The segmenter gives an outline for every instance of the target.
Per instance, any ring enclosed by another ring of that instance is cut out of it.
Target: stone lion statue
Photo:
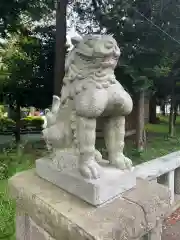
[[[129,114],[132,110],[133,104],[130,96],[116,79],[114,74],[114,70],[118,61],[120,54],[120,50],[114,38],[108,35],[89,35],[79,39],[71,39],[74,46],[69,53],[66,59],[64,80],[60,98],[53,96],[53,100],[52,111],[48,110],[46,114],[46,125],[43,131],[44,136],[49,145],[56,149],[74,149],[78,155],[79,161],[78,167],[80,172],[85,178],[92,179],[96,179],[100,177],[101,173],[101,167],[98,162],[102,156],[95,148],[96,134],[96,123],[100,118],[103,125],[105,142],[108,153],[108,160],[110,164],[122,170],[131,168],[132,163],[131,160],[124,156],[123,151],[124,146],[125,124],[125,116]]]

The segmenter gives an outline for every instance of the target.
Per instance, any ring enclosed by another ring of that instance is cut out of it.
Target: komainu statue
[[[124,146],[125,124],[125,116],[129,114],[132,110],[133,104],[130,96],[116,79],[114,74],[114,70],[118,61],[120,54],[120,50],[114,38],[108,35],[89,35],[79,39],[71,39],[74,46],[66,58],[65,75],[61,94],[61,98],[54,96],[52,110],[47,111],[46,118],[46,127],[43,131],[44,136],[49,146],[51,145],[53,149],[66,149],[66,151],[74,149],[78,155],[79,160],[78,165],[80,173],[86,178],[91,179],[96,179],[100,177],[101,173],[101,167],[98,162],[102,156],[95,148],[96,134],[96,124],[97,120],[101,119],[103,125],[105,142],[108,153],[108,159],[110,164],[122,170],[131,168],[132,163],[131,160],[124,156],[123,151]]]

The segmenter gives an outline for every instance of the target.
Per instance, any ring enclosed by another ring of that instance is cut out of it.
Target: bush
[[[40,117],[30,117],[32,116],[21,119],[21,124],[22,128],[23,128],[27,129],[26,128],[30,129],[31,128],[35,128],[37,130],[41,130],[42,128],[42,124],[43,126],[44,120]]]
[[[2,105],[0,105],[0,117],[3,117],[5,112],[4,106]]]
[[[20,126],[21,130],[34,130],[32,129],[38,130],[42,130],[42,126],[44,122],[44,120],[40,117],[26,117],[21,119]],[[11,119],[4,117],[2,118],[0,118],[0,131],[2,132],[9,131],[13,131],[15,127],[15,121],[14,121]]]
[[[6,131],[12,131],[13,130],[15,126],[15,122],[11,119],[4,117],[2,118],[0,118],[0,131],[3,131],[1,132]]]

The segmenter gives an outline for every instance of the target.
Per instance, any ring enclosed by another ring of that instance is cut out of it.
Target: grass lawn
[[[7,180],[1,180],[0,183],[0,239],[9,240],[15,240],[15,228],[14,219],[15,207],[15,203],[10,199],[8,195],[7,184]]]
[[[175,135],[173,138],[169,138],[168,135],[168,117],[164,117],[160,116],[160,123],[158,124],[147,124],[146,127],[147,143],[144,152],[142,153],[137,152],[134,148],[134,145],[132,140],[127,139],[127,143],[125,147],[125,152],[128,157],[131,158],[134,164],[138,164],[167,154],[175,151],[179,151],[180,149],[180,116],[178,117],[177,118],[175,131]]]
[[[41,144],[36,143],[35,147],[33,144],[28,144],[18,151],[13,148],[7,148],[4,152],[0,154],[0,239],[5,240],[15,240],[15,225],[14,221],[15,217],[15,203],[10,198],[8,192],[7,179],[12,176],[17,172],[29,169],[33,167],[34,167],[35,158],[36,159],[44,154],[45,152],[44,148],[42,148],[38,149]]]
[[[13,148],[7,149],[2,153],[0,155],[0,239],[7,240],[15,240],[14,227],[15,205],[13,201],[9,199],[7,188],[7,179],[13,175],[17,172],[31,168],[34,166],[34,161],[45,153],[44,146],[42,148],[42,143],[36,143],[35,144],[31,143],[24,146],[18,154]],[[176,133],[175,138],[168,138],[168,121],[167,117],[160,117],[161,123],[153,125],[149,124],[146,126],[147,134],[147,143],[145,151],[142,153],[137,152],[134,148],[133,141],[131,138],[126,140],[125,154],[131,158],[135,164],[150,160],[159,156],[165,155],[171,152],[175,151],[180,150],[180,117],[177,118]]]

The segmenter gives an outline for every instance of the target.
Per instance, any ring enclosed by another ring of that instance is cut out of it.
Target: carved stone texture
[[[157,221],[157,223],[156,227],[152,229],[148,235],[149,235],[149,239],[147,240],[161,240],[162,232],[162,222]]]
[[[158,237],[160,226],[166,215],[170,210],[171,206],[170,205],[169,193],[167,188],[155,182],[149,182],[145,180],[138,180],[136,188],[130,190],[121,196],[121,198],[117,198],[107,204],[97,208],[89,204],[53,185],[47,181],[45,181],[37,176],[34,170],[28,170],[28,171],[20,173],[12,177],[9,181],[9,186],[12,197],[16,199],[17,207],[27,214],[32,219],[35,224],[30,221],[27,225],[27,229],[33,225],[37,225],[46,232],[53,238],[59,240],[93,240],[97,239],[106,240],[131,240],[140,239],[149,232],[151,236],[150,240],[160,240]],[[16,238],[19,240],[24,240],[24,238]],[[41,239],[40,236],[36,238],[31,239]],[[37,234],[34,230],[33,233]]]
[[[29,216],[22,211],[22,208],[21,210],[17,208],[16,211],[16,239],[19,240],[29,240],[30,238],[30,234],[29,230],[30,226],[29,225]]]
[[[79,197],[92,205],[97,206],[104,203],[109,201],[135,186],[136,184],[136,180],[133,174],[129,171],[125,170],[123,171],[115,168],[109,167],[103,167],[102,170],[101,177],[98,179],[86,179],[82,177],[79,173],[78,169],[76,168],[77,164],[75,156],[69,156],[71,161],[68,161],[68,157],[67,155],[64,162],[62,158],[59,162],[62,166],[58,169],[49,159],[38,159],[36,162],[36,171],[39,176],[51,182],[61,188]],[[63,167],[65,169],[62,171],[58,170]],[[71,162],[74,166],[70,165],[69,162]]]
[[[104,136],[106,145],[108,152],[108,160],[111,165],[122,170],[131,168],[132,164],[131,160],[124,156],[123,151],[124,146],[125,124],[125,116],[129,114],[132,110],[133,104],[130,96],[116,79],[114,73],[115,68],[120,54],[120,50],[114,38],[109,35],[89,35],[82,38],[72,40],[74,46],[67,56],[65,67],[65,75],[60,99],[56,96],[53,97],[52,111],[48,111],[46,119],[46,127],[43,132],[48,145],[55,149],[64,149],[78,153],[79,159],[78,168],[83,177],[90,179],[96,179],[100,178],[102,170],[98,162],[102,159],[101,153],[95,149],[96,133],[96,122],[98,118],[106,117],[106,121],[104,121]]]
[[[16,223],[16,239],[19,240],[56,240],[50,236],[49,233],[42,228],[37,225],[28,215],[17,208]],[[21,211],[21,214],[19,214],[19,211]]]
[[[158,221],[157,219],[157,224],[155,228],[154,228],[147,234],[138,240],[161,240],[162,238],[162,221]]]
[[[175,170],[175,175],[174,182],[175,192],[176,194],[180,194],[180,167]]]

